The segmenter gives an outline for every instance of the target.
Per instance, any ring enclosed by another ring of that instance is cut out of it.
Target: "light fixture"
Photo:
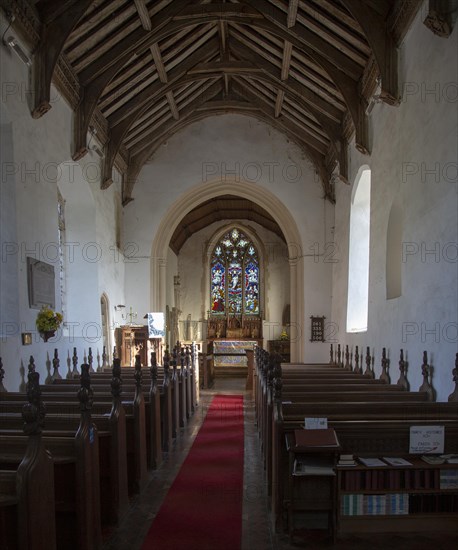
[[[32,65],[32,62],[16,38],[10,35],[4,42],[5,44],[13,50],[22,61],[25,64],[29,67]]]
[[[91,135],[91,136],[87,145],[87,149],[90,151],[95,152],[100,158],[104,158],[104,153],[99,147],[96,143],[91,144],[93,137],[97,135],[97,129],[93,126],[92,125],[88,128]]]
[[[89,150],[95,152],[100,158],[104,158],[104,154],[103,152],[97,145],[93,144],[94,145],[88,146]]]
[[[137,318],[137,312],[134,312],[132,308],[132,306],[130,306],[130,312],[126,314],[122,314],[122,319],[128,321],[127,325],[131,326],[134,324],[133,321],[133,320]]]
[[[114,306],[115,311],[121,310],[121,309],[125,308],[125,305],[121,304],[117,304],[119,305]]]

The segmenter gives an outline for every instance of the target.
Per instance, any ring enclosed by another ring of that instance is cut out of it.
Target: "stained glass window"
[[[255,246],[245,234],[236,227],[224,234],[215,247],[211,259],[211,314],[239,313],[257,315],[260,311],[260,277],[258,256]]]

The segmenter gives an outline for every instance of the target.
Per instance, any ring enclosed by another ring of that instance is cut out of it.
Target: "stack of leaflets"
[[[302,459],[295,459],[292,472],[294,476],[307,476],[311,475],[326,476],[335,476],[335,472],[333,468],[332,464],[327,461],[317,458],[304,458]]]
[[[458,454],[444,454],[439,456],[445,460],[445,462],[446,462],[450,464],[458,464]]]
[[[397,457],[383,457],[383,460],[392,466],[412,466],[412,463],[403,458]]]
[[[341,454],[337,465],[340,466],[356,466],[356,462],[354,459],[354,455],[350,454]]]
[[[364,465],[368,467],[385,467],[388,465],[387,464],[378,458],[377,458],[358,457],[358,460]]]
[[[437,455],[424,455],[420,458],[425,462],[432,465],[437,465],[444,464],[446,459],[441,456]]]

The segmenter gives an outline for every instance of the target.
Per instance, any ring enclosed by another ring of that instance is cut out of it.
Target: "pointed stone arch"
[[[248,199],[262,207],[276,220],[284,235],[287,244],[290,276],[291,325],[301,328],[304,320],[304,273],[302,251],[302,240],[296,224],[287,207],[273,194],[262,186],[244,181],[238,181],[226,177],[224,181],[218,180],[193,186],[177,200],[164,215],[152,243],[151,258],[151,311],[161,311],[165,310],[167,252],[174,230],[185,215],[201,203],[225,194],[235,195]],[[304,349],[302,338],[291,339],[291,361],[302,361]],[[300,334],[302,330],[295,330]]]

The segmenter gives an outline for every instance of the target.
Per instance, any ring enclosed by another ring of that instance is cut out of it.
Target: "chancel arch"
[[[173,233],[180,222],[186,214],[203,202],[224,195],[234,195],[248,199],[263,208],[275,219],[284,235],[288,251],[290,285],[291,325],[296,327],[301,326],[304,315],[304,306],[302,240],[296,224],[290,213],[283,203],[268,190],[256,184],[242,180],[237,181],[226,178],[223,182],[220,179],[192,187],[177,200],[164,216],[152,243],[151,262],[151,311],[164,311],[166,306],[166,293],[167,253]],[[301,361],[303,356],[303,344],[300,339],[293,339],[291,343],[291,352],[292,360]]]

